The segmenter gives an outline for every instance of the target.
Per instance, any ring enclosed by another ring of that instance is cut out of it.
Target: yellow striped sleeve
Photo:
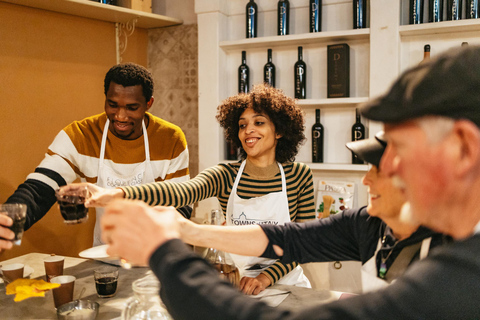
[[[144,201],[150,205],[158,205],[180,207],[186,206],[211,197],[217,197],[220,190],[224,189],[223,183],[228,180],[226,175],[230,174],[226,171],[224,166],[216,166],[203,171],[194,178],[184,182],[174,182],[168,181],[158,182],[131,187],[124,187],[120,188],[125,192],[125,198],[132,199],[136,199]]]
[[[264,274],[270,280],[272,285],[274,284],[294,269],[298,264],[299,263],[295,262],[288,264],[284,264],[282,263],[278,260],[272,265],[268,268],[263,271],[262,274]]]

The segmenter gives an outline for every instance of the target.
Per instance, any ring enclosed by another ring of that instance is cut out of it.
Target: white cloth
[[[476,234],[480,233],[480,222],[478,222],[474,229],[474,234]]]
[[[240,167],[230,194],[227,205],[227,225],[236,226],[241,225],[264,224],[272,224],[281,225],[291,221],[290,217],[287,193],[286,181],[284,171],[281,165],[277,163],[280,169],[282,181],[282,192],[273,192],[263,196],[249,199],[242,199],[237,194],[237,188],[246,163],[244,160]],[[277,261],[273,259],[235,255],[231,254],[233,259],[240,272],[241,277],[246,276],[254,278],[266,268]],[[276,283],[307,287],[311,287],[310,283],[303,273],[303,269],[299,266],[295,268]],[[246,270],[255,265],[260,265],[261,269],[250,270]]]
[[[107,119],[102,136],[102,141],[99,160],[97,185],[107,189],[111,189],[122,186],[132,186],[154,182],[155,180],[150,160],[149,144],[146,127],[144,121],[142,123],[146,160],[142,163],[138,164],[133,171],[130,172],[120,173],[112,169],[104,160],[106,143],[109,127],[109,119]],[[104,212],[104,208],[96,208],[96,221],[95,225],[93,246],[104,244],[101,239],[101,233],[100,220]]]
[[[361,270],[362,288],[362,292],[365,293],[370,291],[374,291],[388,286],[390,284],[385,280],[380,278],[376,275],[378,274],[376,262],[376,257],[380,250],[382,245],[381,240],[379,238],[376,250],[373,256],[362,266]],[[420,251],[420,259],[424,258],[428,255],[431,239],[430,237],[423,240]]]

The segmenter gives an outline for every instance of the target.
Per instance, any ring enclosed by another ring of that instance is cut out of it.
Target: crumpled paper
[[[24,300],[31,297],[44,297],[46,291],[62,286],[60,284],[54,283],[50,283],[43,280],[27,279],[17,279],[12,282],[6,286],[6,294],[9,295],[15,294],[14,302],[18,302]]]

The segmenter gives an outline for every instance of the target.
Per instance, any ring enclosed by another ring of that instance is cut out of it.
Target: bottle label
[[[363,133],[360,131],[355,131],[355,140],[359,140],[363,139]]]
[[[288,31],[286,26],[287,24],[287,9],[286,5],[281,5],[283,6],[279,7],[278,25],[279,30],[278,31],[278,35],[284,35],[288,34]]]
[[[317,4],[314,2],[312,3],[311,4],[311,31],[318,31],[318,11],[317,13],[318,8]]]
[[[318,139],[322,136],[321,135],[320,131],[313,131],[313,139]]]
[[[265,82],[271,86],[273,86],[273,80],[272,71],[271,69],[267,69],[265,73]]]

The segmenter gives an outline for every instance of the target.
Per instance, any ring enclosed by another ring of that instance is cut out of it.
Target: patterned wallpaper
[[[198,36],[198,29],[196,24],[163,28],[151,29],[148,33],[149,40],[148,45],[148,68],[153,74],[155,82],[154,103],[151,112],[156,115],[179,126],[185,133],[188,145],[190,158],[190,177],[198,175]]]

